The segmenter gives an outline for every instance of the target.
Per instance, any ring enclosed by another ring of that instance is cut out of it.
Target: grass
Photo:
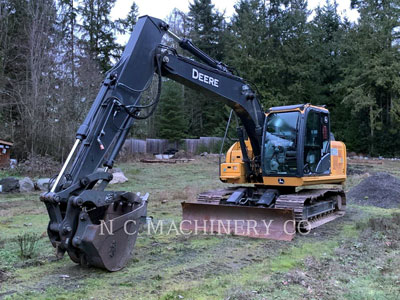
[[[57,260],[46,234],[48,218],[44,205],[39,201],[37,193],[27,194],[0,195],[0,298],[13,299],[239,299],[398,299],[400,295],[400,260],[399,239],[383,226],[377,231],[371,230],[368,220],[374,218],[388,219],[394,213],[400,210],[358,206],[350,203],[346,216],[320,227],[307,236],[298,236],[291,242],[276,241],[229,236],[201,235],[196,236],[180,235],[154,235],[140,234],[134,249],[134,257],[123,270],[113,273],[78,266],[67,257]],[[180,202],[192,199],[199,192],[224,186],[218,179],[218,168],[214,158],[201,158],[189,163],[166,165],[131,163],[119,166],[130,180],[123,184],[111,186],[112,189],[151,193],[148,214],[156,220],[181,221]],[[40,237],[30,258],[24,259],[20,257],[16,238],[24,234],[36,234]],[[395,175],[400,175],[400,163],[390,162],[375,166],[367,171],[388,171]],[[359,183],[366,175],[361,174],[348,177],[347,190]]]

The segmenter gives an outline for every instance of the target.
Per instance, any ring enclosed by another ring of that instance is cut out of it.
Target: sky
[[[139,6],[139,16],[147,15],[165,20],[175,7],[184,12],[188,12],[189,3],[193,3],[193,0],[135,0],[134,2]],[[125,18],[130,10],[133,0],[117,0],[115,5],[111,12],[111,19]],[[240,0],[212,0],[212,2],[215,6],[215,8],[221,12],[225,12],[225,16],[228,18],[234,14],[234,5]],[[338,12],[343,16],[347,16],[350,21],[356,21],[358,17],[358,11],[350,9],[350,0],[336,0],[338,5]],[[321,5],[322,7],[327,0],[308,0],[308,8],[313,9]],[[123,45],[129,40],[129,34],[125,35],[126,36],[117,35],[117,41]]]
[[[175,7],[182,11],[188,12],[189,2],[193,2],[193,0],[135,0],[135,1],[139,8],[139,15],[148,15],[162,19],[166,18]],[[115,6],[111,12],[111,16],[113,19],[124,18],[128,13],[133,0],[117,0]],[[212,2],[219,11],[221,12],[225,11],[225,15],[228,17],[232,16],[234,12],[234,7],[233,7],[238,0],[213,0]],[[357,11],[350,9],[350,0],[337,0],[339,13],[348,17],[352,21],[356,21],[358,17]],[[314,9],[321,3],[321,7],[325,2],[325,0],[308,0],[309,9]]]

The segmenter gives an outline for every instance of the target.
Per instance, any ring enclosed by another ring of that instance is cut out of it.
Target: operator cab
[[[262,164],[263,176],[272,176],[297,177],[321,175],[329,175],[331,172],[330,168],[331,164],[330,159],[330,143],[331,139],[330,134],[329,111],[324,108],[308,104],[304,105],[297,105],[276,107],[269,109],[265,120],[264,131],[262,155]]]

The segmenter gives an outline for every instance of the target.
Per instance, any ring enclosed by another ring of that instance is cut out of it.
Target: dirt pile
[[[368,205],[375,206],[383,208],[396,208],[400,206],[400,179],[397,178],[387,173],[381,172],[380,173],[376,173],[363,180],[360,184],[352,188],[347,195],[350,201],[357,204],[364,205]]]

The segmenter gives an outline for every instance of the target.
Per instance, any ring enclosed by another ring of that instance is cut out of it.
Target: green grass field
[[[134,256],[125,269],[114,273],[78,266],[66,256],[58,261],[46,234],[48,218],[44,205],[40,202],[38,193],[0,195],[0,298],[11,299],[218,299],[400,299],[400,209],[387,209],[349,204],[346,215],[315,230],[306,236],[297,235],[292,242],[275,241],[231,236],[199,235],[155,235],[139,234],[134,251]],[[129,179],[126,183],[109,187],[114,189],[150,193],[148,214],[156,220],[179,221],[181,217],[180,201],[193,199],[199,192],[224,186],[219,182],[217,161],[213,158],[197,158],[194,162],[178,164],[156,164],[130,163],[118,165]],[[17,240],[26,234],[37,240],[34,249],[26,258],[20,258],[20,244]],[[400,162],[385,161],[383,165],[373,166],[364,172],[385,171],[400,176]],[[367,175],[359,174],[348,177],[347,189],[357,184]]]

